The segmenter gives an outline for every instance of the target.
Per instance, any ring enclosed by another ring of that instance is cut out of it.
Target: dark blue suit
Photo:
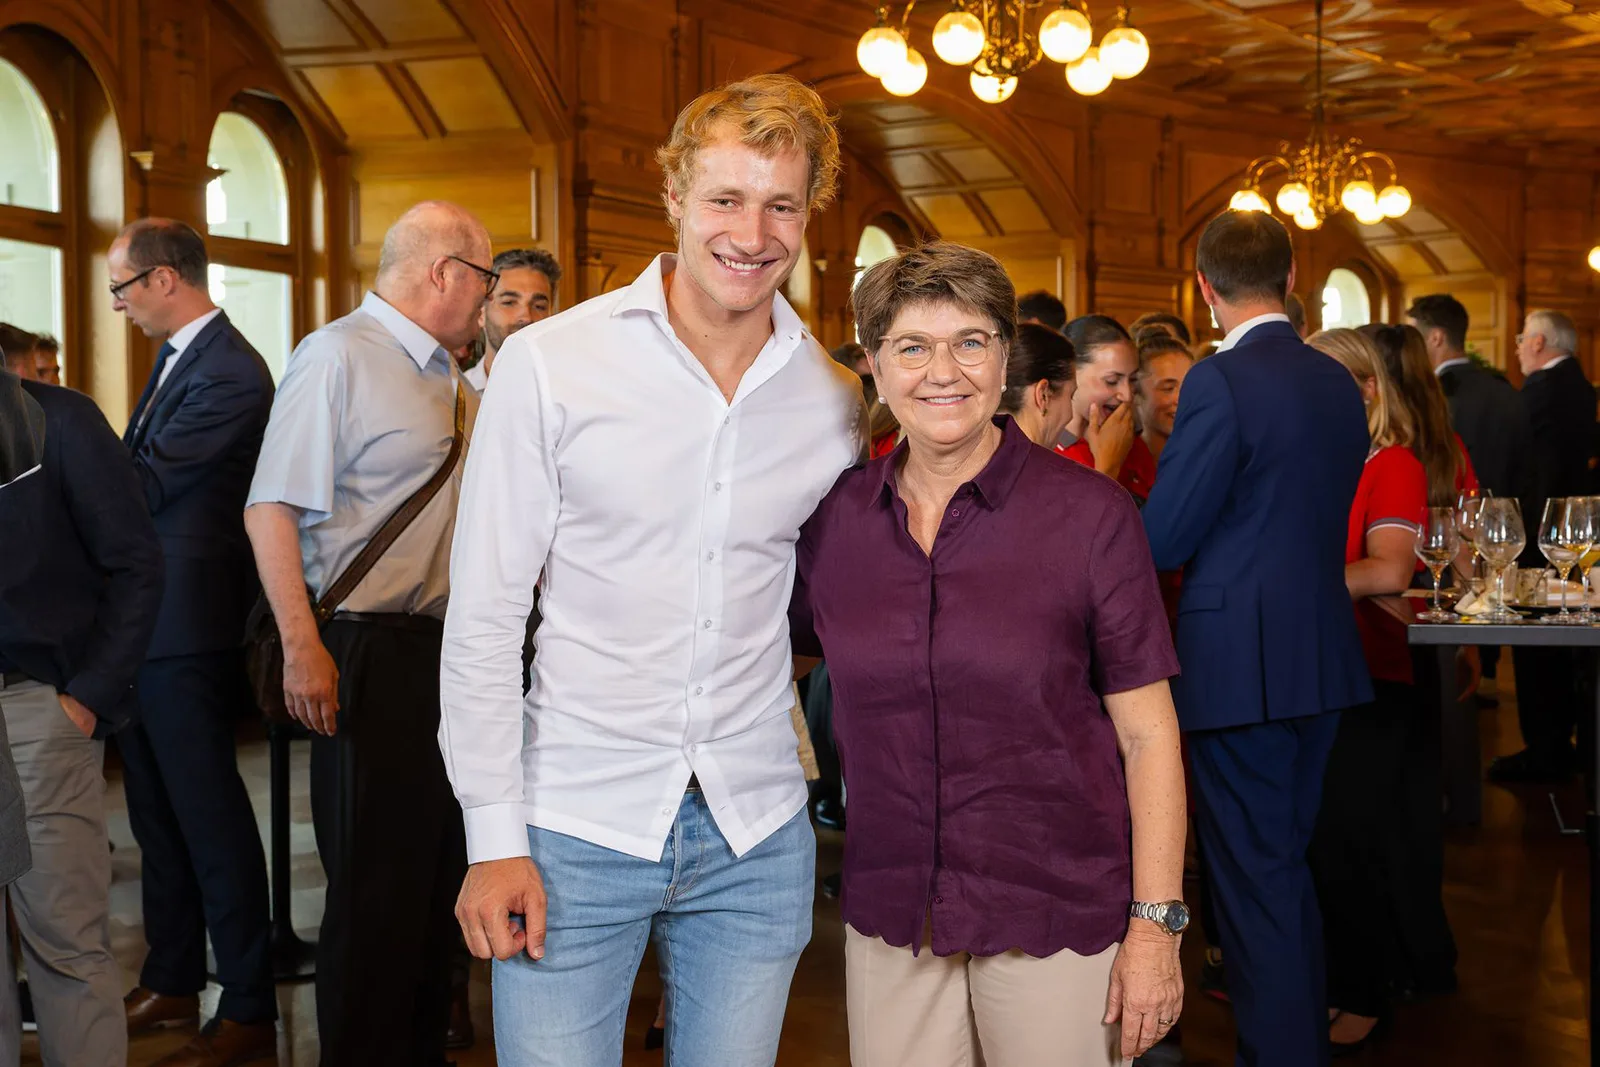
[[[1188,736],[1198,826],[1219,917],[1239,1035],[1238,1064],[1254,1067],[1311,1067],[1328,1059],[1320,915],[1305,858],[1318,810],[1324,768],[1339,718],[1329,713],[1368,702],[1373,696],[1343,572],[1348,517],[1369,445],[1363,399],[1348,370],[1302,342],[1287,323],[1265,323],[1250,330],[1236,347],[1197,364],[1185,380],[1176,423],[1143,515],[1158,570],[1185,568],[1176,637],[1182,673],[1173,686],[1180,723]]]
[[[206,932],[211,935],[222,992],[217,1015],[241,1023],[269,1021],[276,1016],[270,961],[266,866],[254,813],[235,763],[234,726],[249,702],[242,657],[244,622],[257,591],[255,567],[241,517],[274,394],[270,371],[257,353],[221,312],[199,331],[158,389],[159,360],[125,434],[167,564],[164,596],[150,650],[139,677],[141,721],[120,736],[131,825],[143,852],[143,906],[149,952],[139,984],[160,994],[187,995],[204,988]]]

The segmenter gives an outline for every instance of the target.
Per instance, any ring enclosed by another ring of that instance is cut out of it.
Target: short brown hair
[[[1293,263],[1293,245],[1287,229],[1279,220],[1264,212],[1228,210],[1211,221],[1201,235],[1196,256],[1196,268],[1223,301],[1234,303],[1243,298],[1267,298],[1283,302],[1288,290],[1288,279]]]
[[[39,343],[38,336],[8,323],[0,322],[0,358],[6,365],[19,364],[26,360],[31,364],[33,354]]]
[[[732,124],[742,143],[769,155],[785,149],[803,149],[809,162],[808,211],[820,210],[833,200],[841,168],[839,136],[833,119],[819,93],[793,77],[780,74],[762,74],[703,93],[688,104],[678,115],[668,142],[657,150],[656,159],[665,174],[664,201],[670,202],[671,192],[684,193],[692,182],[698,152],[712,137],[718,124]]]
[[[142,271],[157,267],[169,267],[186,285],[201,289],[207,288],[209,259],[204,239],[188,224],[178,220],[152,217],[136,220],[121,232],[127,240],[127,263],[133,270]]]
[[[1009,350],[1017,334],[1017,303],[1014,285],[1000,262],[986,252],[954,243],[933,241],[881,261],[865,271],[851,296],[851,306],[860,343],[875,356],[900,310],[914,303],[954,303],[991,319],[1005,347]]]

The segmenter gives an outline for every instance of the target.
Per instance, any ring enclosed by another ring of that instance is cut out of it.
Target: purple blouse
[[[1011,419],[1002,417],[1003,441],[985,468],[954,494],[928,557],[911,537],[894,474],[907,446],[844,474],[801,531],[791,623],[796,653],[826,657],[833,689],[834,722],[849,798],[841,901],[844,920],[864,934],[916,949],[929,915],[935,954],[993,955],[1015,948],[1040,958],[1066,948],[1086,956],[1103,950],[1126,933],[1131,890],[1130,819],[1117,738],[1100,698],[1174,676],[1178,667],[1143,527],[1131,496],[1112,480],[1031,443]]]

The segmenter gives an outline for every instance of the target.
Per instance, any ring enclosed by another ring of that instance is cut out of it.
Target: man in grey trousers
[[[103,739],[133,718],[133,683],[148,646],[162,592],[162,553],[129,456],[92,400],[76,392],[26,380],[20,390],[44,416],[45,432],[39,465],[0,489],[0,708],[26,811],[32,869],[6,887],[17,921],[38,1023],[41,1057],[46,1067],[124,1067],[128,1050],[121,973],[109,947],[110,860],[106,831]],[[18,1062],[21,1031],[15,977],[5,934],[0,932],[0,1064]],[[16,377],[2,374],[0,395],[14,395]]]

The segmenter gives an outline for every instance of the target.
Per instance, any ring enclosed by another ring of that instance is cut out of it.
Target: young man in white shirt
[[[633,284],[515,333],[500,352],[478,424],[460,506],[443,654],[441,748],[464,813],[471,866],[456,909],[471,950],[493,958],[497,1054],[517,1066],[587,1067],[618,1062],[634,973],[653,927],[666,990],[668,1062],[721,1067],[766,1067],[774,1062],[792,970],[810,936],[815,847],[792,725],[787,612],[799,526],[863,446],[860,383],[810,336],[778,290],[801,259],[807,215],[832,198],[839,166],[838,139],[820,96],[792,78],[767,74],[705,94],[685,108],[660,156],[678,253],[657,258]],[[543,617],[530,695],[522,698],[520,649],[536,579]]]

